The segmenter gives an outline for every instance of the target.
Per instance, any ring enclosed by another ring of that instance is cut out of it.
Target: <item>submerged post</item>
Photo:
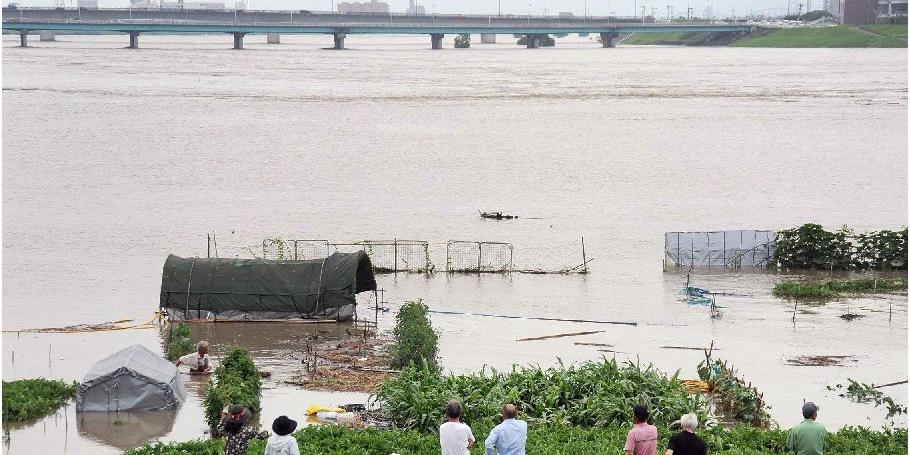
[[[442,45],[444,35],[442,34],[431,34],[431,48],[435,50],[440,49],[442,49],[443,45],[443,43]]]
[[[20,47],[28,47],[28,30],[21,30],[19,31],[20,37]]]
[[[233,37],[233,49],[243,49],[243,40],[245,33],[232,33]]]
[[[340,50],[345,48],[344,44],[346,33],[341,32],[343,33],[336,33],[332,36],[334,36],[334,49]]]
[[[138,42],[139,32],[130,32],[129,35],[129,46],[127,46],[131,49],[138,49]]]
[[[615,33],[610,32],[606,33],[600,33],[601,40],[603,48],[615,48],[615,40],[618,34]]]
[[[55,32],[51,31],[42,31],[39,33],[39,37],[40,41],[55,41]]]

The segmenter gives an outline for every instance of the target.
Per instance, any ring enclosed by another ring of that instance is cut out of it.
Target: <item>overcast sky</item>
[[[737,16],[749,12],[775,14],[786,8],[788,0],[586,0],[530,0],[531,13],[537,15],[547,13],[553,15],[561,11],[570,11],[577,15],[583,15],[586,2],[589,15],[608,15],[612,12],[624,16],[633,14],[633,4],[637,5],[639,15],[643,4],[648,14],[655,8],[655,15],[659,18],[666,17],[668,4],[673,7],[674,16],[683,15],[689,1],[695,15],[703,15],[709,1],[713,3],[713,8],[716,16],[722,17],[731,15],[731,9],[736,9]],[[428,13],[434,10],[439,13],[463,13],[496,14],[500,4],[504,14],[527,14],[529,7],[529,0],[420,0],[419,4],[424,5]],[[248,7],[252,9],[295,9],[330,10],[337,0],[247,0]],[[404,12],[408,5],[408,0],[386,0],[393,12]],[[18,0],[21,6],[52,6],[55,0]],[[98,0],[101,7],[128,7],[128,0]],[[813,9],[821,9],[823,0],[789,0],[795,12],[797,1],[805,2],[810,1]],[[65,0],[67,6],[75,5],[75,0]],[[211,0],[222,1],[230,6],[235,0]],[[5,3],[17,0],[1,0]]]

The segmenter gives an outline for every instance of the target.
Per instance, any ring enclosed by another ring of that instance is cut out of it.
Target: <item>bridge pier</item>
[[[280,44],[280,35],[276,33],[268,33],[267,36],[267,43],[270,44]]]
[[[618,35],[617,33],[613,33],[607,32],[609,33],[600,33],[601,40],[603,48],[615,48],[615,42]]]
[[[55,41],[55,32],[51,31],[40,31],[39,34],[40,41]]]
[[[492,33],[483,33],[479,36],[481,36],[481,43],[484,44],[495,44],[496,42],[496,34]]]
[[[128,48],[131,49],[138,49],[138,44],[139,32],[129,32],[129,44]]]
[[[540,47],[540,39],[539,35],[533,34],[530,34],[526,35],[527,44],[526,44],[528,49],[535,49]]]
[[[341,50],[341,49],[345,49],[344,44],[346,33],[335,33],[334,36],[334,49]]]
[[[233,49],[237,49],[238,50],[243,49],[243,39],[246,33],[232,33],[233,37]]]
[[[28,30],[21,30],[19,31],[20,39],[20,47],[28,47]]]
[[[443,39],[444,35],[442,34],[431,34],[431,48],[435,50],[444,48],[443,47]]]

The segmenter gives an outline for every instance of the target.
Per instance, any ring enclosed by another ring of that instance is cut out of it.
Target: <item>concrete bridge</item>
[[[539,47],[541,39],[547,35],[575,33],[599,33],[603,47],[614,47],[618,35],[630,33],[686,32],[749,33],[752,26],[740,24],[712,23],[657,23],[651,18],[607,17],[572,17],[456,15],[354,14],[306,11],[193,10],[181,9],[96,9],[74,8],[7,8],[3,10],[2,30],[19,32],[21,46],[26,48],[29,33],[50,32],[65,32],[74,34],[121,33],[129,36],[129,48],[138,48],[139,34],[214,34],[221,33],[233,35],[234,49],[243,49],[243,37],[248,34],[267,34],[273,43],[279,34],[324,34],[333,36],[335,49],[343,49],[345,37],[350,34],[421,34],[431,36],[431,49],[441,49],[444,34],[496,34],[525,35],[528,49]]]

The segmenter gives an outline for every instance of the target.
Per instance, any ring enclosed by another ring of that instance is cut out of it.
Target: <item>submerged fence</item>
[[[517,252],[512,243],[491,241],[455,240],[431,244],[427,241],[394,239],[390,240],[368,240],[352,242],[333,242],[323,239],[293,239],[271,238],[265,239],[257,246],[243,246],[218,244],[213,235],[208,235],[207,257],[263,258],[277,260],[304,260],[323,259],[336,252],[350,253],[356,251],[364,251],[369,256],[375,272],[408,272],[431,273],[436,271],[433,259],[438,263],[444,260],[446,273],[512,273],[555,274],[588,273],[588,263],[593,259],[585,256],[583,239],[560,244],[529,245]]]
[[[679,267],[736,268],[766,268],[773,260],[776,236],[775,231],[761,230],[731,230],[733,231],[665,232],[665,250],[664,267],[672,266]]]

